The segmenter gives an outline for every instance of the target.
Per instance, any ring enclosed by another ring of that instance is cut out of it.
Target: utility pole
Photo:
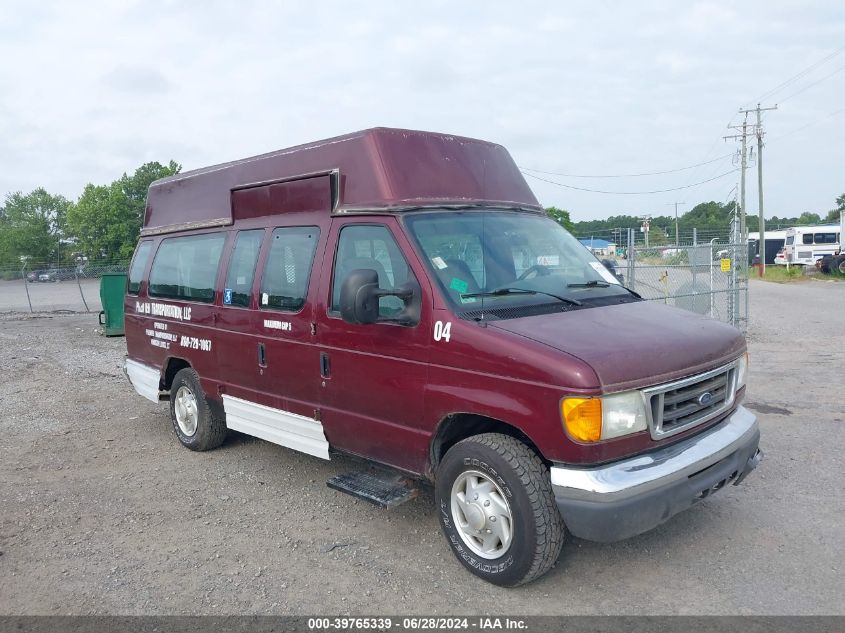
[[[765,273],[765,224],[763,200],[762,171],[762,164],[763,132],[761,116],[762,111],[773,110],[777,110],[777,105],[766,108],[761,108],[759,102],[754,110],[739,110],[746,115],[751,112],[756,112],[756,124],[755,131],[757,139],[758,153],[757,159],[758,175],[758,216],[759,230],[758,253],[762,273]]]
[[[747,161],[747,112],[746,117],[743,121],[742,126],[729,126],[730,129],[741,130],[741,134],[737,135],[724,136],[724,140],[733,139],[741,139],[741,158],[740,213],[740,243],[747,243],[746,217],[745,200],[745,189]]]
[[[679,247],[679,230],[678,207],[679,204],[686,204],[685,202],[681,201],[682,202],[666,203],[668,205],[674,205],[675,211],[675,226],[676,248]]]
[[[644,233],[644,239],[645,247],[648,248],[649,242],[650,216],[646,215],[641,217],[642,224],[641,227],[641,232]]]

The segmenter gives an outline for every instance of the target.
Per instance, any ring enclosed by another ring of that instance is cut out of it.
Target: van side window
[[[231,300],[225,304],[244,307],[249,306],[256,265],[264,233],[263,229],[238,232],[235,244],[228,267],[225,289],[231,292]]]
[[[226,238],[226,232],[215,233],[164,239],[159,247],[152,266],[149,283],[149,292],[150,296],[205,302],[213,302],[216,277],[224,243]]]
[[[137,248],[129,271],[128,280],[128,286],[127,290],[129,294],[138,294],[143,274],[147,264],[152,246],[152,241],[144,241],[139,244]]]
[[[806,245],[809,244],[813,244],[813,234],[811,233],[806,233],[802,235],[802,243]]]
[[[399,247],[387,227],[374,225],[350,225],[341,229],[333,276],[331,312],[339,312],[341,285],[350,272],[357,269],[372,269],[378,273],[379,287],[386,289],[402,286],[413,276]],[[393,316],[404,310],[404,302],[397,297],[381,297],[379,301],[379,312],[381,316]]]
[[[261,287],[260,307],[288,311],[299,311],[304,305],[314,256],[319,237],[319,227],[286,227],[274,229],[272,237],[271,246],[262,278]]]
[[[815,244],[834,244],[838,242],[838,233],[818,233],[814,234],[814,238]]]

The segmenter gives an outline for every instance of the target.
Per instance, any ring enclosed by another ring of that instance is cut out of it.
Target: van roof
[[[503,146],[480,140],[445,134],[390,128],[373,128],[349,134],[187,172],[155,181],[149,187],[142,235],[232,223],[232,192],[260,185],[313,178],[331,188],[331,207],[325,211],[338,214],[361,212],[394,212],[424,207],[473,205],[518,208],[538,211],[542,209],[510,155]]]

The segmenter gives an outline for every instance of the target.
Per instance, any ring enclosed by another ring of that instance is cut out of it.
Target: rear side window
[[[152,245],[152,241],[144,241],[139,244],[137,248],[129,271],[128,282],[128,294],[138,294],[143,274],[148,261]]]
[[[786,245],[793,245],[794,241],[794,236],[790,235],[791,236],[787,236],[786,241]]]
[[[304,306],[314,256],[319,236],[319,229],[315,227],[285,227],[275,229],[272,236],[270,251],[265,266],[261,284],[260,308],[297,312]]]
[[[245,307],[249,305],[256,265],[264,232],[263,228],[258,230],[242,231],[238,233],[236,241],[229,264],[225,288],[224,304]]]
[[[207,234],[165,239],[161,243],[152,266],[149,283],[149,294],[153,296],[203,302],[214,302],[214,288],[221,254],[226,237],[225,233]]]
[[[818,233],[814,234],[816,244],[834,244],[838,242],[838,234],[830,232],[832,233]]]
[[[802,235],[802,243],[806,245],[809,244],[813,244],[813,234],[809,233],[806,233]]]

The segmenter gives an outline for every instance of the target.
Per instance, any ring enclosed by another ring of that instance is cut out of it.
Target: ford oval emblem
[[[700,406],[705,406],[709,404],[713,399],[713,394],[707,390],[698,397],[697,401]]]

